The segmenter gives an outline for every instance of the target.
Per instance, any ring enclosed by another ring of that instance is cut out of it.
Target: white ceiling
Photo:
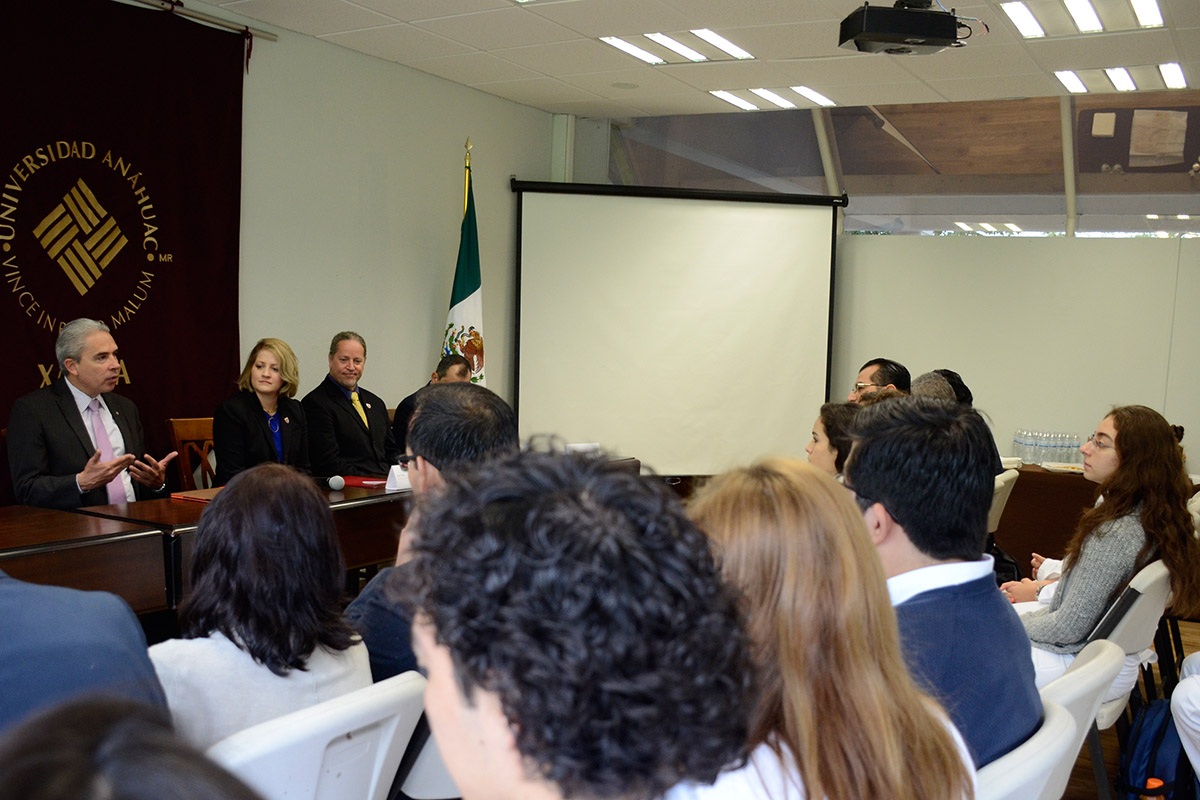
[[[1166,26],[1139,31],[1127,0],[1092,0],[1107,32],[1080,36],[1059,0],[1027,0],[1049,35],[1037,41],[1020,38],[996,0],[971,0],[957,14],[981,19],[991,27],[986,36],[978,24],[968,46],[922,57],[851,53],[837,47],[840,21],[858,6],[854,0],[539,0],[523,5],[501,0],[217,0],[223,8],[255,20],[319,38],[549,112],[615,118],[678,114],[728,113],[733,107],[707,93],[724,88],[764,106],[747,89],[772,88],[804,109],[813,105],[786,87],[807,84],[843,106],[983,100],[1067,94],[1052,74],[1056,70],[1077,69],[1091,92],[1114,92],[1101,67],[1130,66],[1140,89],[1163,90],[1156,64],[1179,62],[1191,87],[1200,87],[1200,1],[1159,0]],[[677,58],[640,37],[642,33],[661,32],[695,41],[687,31],[708,27],[754,54],[755,60],[647,65],[598,41],[605,34],[640,39],[639,46]]]

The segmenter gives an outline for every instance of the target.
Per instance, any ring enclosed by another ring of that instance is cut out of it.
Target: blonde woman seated
[[[287,466],[265,463],[238,474],[203,512],[195,537],[190,594],[182,603],[179,616],[184,638],[153,645],[148,653],[164,689],[176,732],[201,750],[240,730],[372,684],[367,649],[341,614],[340,601],[344,584],[344,568],[330,508],[311,480]]]
[[[888,798],[892,800],[956,800],[974,795],[974,770],[964,742],[937,704],[917,688],[904,665],[883,571],[851,493],[815,468],[796,461],[773,459],[723,474],[704,487],[689,507],[689,514],[710,537],[726,580],[740,590],[749,636],[753,645],[760,695],[750,719],[750,759],[745,766],[723,773],[713,786],[682,784],[667,793],[668,800],[724,798],[768,798],[774,800]]]
[[[213,425],[214,447],[217,458],[215,484],[222,487],[235,475],[256,464],[274,462],[293,466],[305,472],[309,471],[308,441],[305,414],[300,402],[294,399],[298,385],[298,360],[288,344],[279,338],[265,338],[258,341],[252,349],[237,382],[240,391],[220,404],[214,415]]]

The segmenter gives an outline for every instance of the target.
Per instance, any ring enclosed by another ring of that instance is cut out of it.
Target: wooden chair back
[[[178,453],[176,460],[180,476],[180,485],[182,490],[189,491],[201,488],[212,488],[215,484],[215,471],[209,458],[213,448],[213,417],[202,418],[172,418],[168,420],[171,430],[172,446]],[[195,476],[197,465],[200,470],[201,486],[197,486]]]

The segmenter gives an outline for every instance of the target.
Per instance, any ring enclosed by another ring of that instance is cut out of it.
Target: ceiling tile
[[[755,88],[772,85],[782,85],[787,83],[786,75],[768,64],[760,61],[740,61],[714,63],[666,65],[658,69],[690,85],[705,91],[736,88]]]
[[[669,7],[659,0],[582,0],[578,2],[556,3],[544,5],[534,4],[527,7],[528,11],[572,30],[584,36],[595,38],[608,35],[618,36],[675,30],[685,30],[696,27],[694,15],[681,13]]]
[[[799,58],[834,56],[848,52],[838,47],[838,23],[826,22],[796,23],[781,25],[731,28],[721,33],[760,59]]]
[[[1200,28],[1200,4],[1192,0],[1158,0],[1166,24],[1178,28]]]
[[[406,22],[471,13],[487,10],[512,7],[510,0],[354,0],[357,4]]]
[[[833,7],[814,2],[797,2],[793,0],[759,0],[755,2],[730,2],[726,0],[663,0],[669,5],[694,18],[698,27],[717,28],[727,28],[731,26],[772,25],[800,22],[824,21],[836,24],[840,19],[854,10],[855,3],[845,3],[846,9],[839,14]],[[736,41],[725,29],[717,32]]]
[[[926,56],[902,56],[893,58],[905,58],[904,67],[919,78],[930,80],[956,78],[978,78],[1003,79],[1003,76],[1042,72],[1038,65],[1026,52],[1022,45],[1014,44],[980,48],[963,47]]]
[[[364,53],[400,63],[445,55],[470,52],[471,48],[424,31],[407,24],[396,24],[390,26],[354,32],[327,35],[320,38]]]
[[[596,95],[552,78],[536,78],[523,80],[490,82],[473,84],[474,88],[528,105],[539,107],[552,103],[595,102],[603,99]]]
[[[394,19],[341,0],[240,0],[222,5],[227,10],[290,30],[314,36],[329,33],[366,28],[394,23]]]
[[[594,39],[578,39],[567,42],[559,42],[516,48],[504,48],[490,51],[495,55],[539,72],[551,75],[566,75],[580,73],[627,70],[638,62],[627,55]],[[653,69],[647,64],[646,70]]]
[[[644,70],[631,70],[623,72],[609,72],[567,76],[562,76],[561,79],[584,90],[625,103],[632,103],[634,98],[696,92],[695,88],[672,77],[660,69],[648,68]]]
[[[464,85],[471,85],[486,82],[524,79],[543,77],[541,74],[486,53],[473,52],[466,54],[447,56],[408,62],[408,66]]]
[[[1000,79],[985,80],[976,78],[935,80],[928,81],[929,85],[952,102],[1053,96],[1065,93],[1062,86],[1055,78],[1042,74],[1011,75]]]
[[[581,38],[575,32],[530,13],[528,9],[515,7],[426,20],[416,23],[417,27],[482,50],[525,46]]]
[[[1039,64],[1047,70],[1082,69],[1145,64],[1156,64],[1165,59],[1175,60],[1175,49],[1170,30],[1157,29],[1122,33],[1100,34],[1057,40],[1028,40],[1026,47]]]
[[[843,106],[910,104],[944,102],[947,98],[925,84],[915,80],[910,82],[891,84],[876,84],[869,86],[849,86],[838,90],[838,103]]]
[[[707,93],[697,93],[686,95],[674,95],[642,98],[636,106],[642,111],[644,116],[698,114],[719,114],[737,113],[733,106]]]
[[[878,83],[894,83],[903,78],[916,78],[904,68],[905,60],[880,54],[849,54],[843,56],[824,59],[803,59],[771,62],[772,66],[781,72],[790,84],[804,84],[818,89],[822,86],[834,87],[847,85],[866,86]]]

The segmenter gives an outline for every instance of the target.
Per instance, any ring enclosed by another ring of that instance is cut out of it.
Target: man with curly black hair
[[[465,800],[517,797],[613,799],[656,797],[682,779],[711,783],[723,766],[739,763],[744,753],[749,695],[748,649],[731,594],[722,584],[705,538],[665,489],[592,457],[525,452],[489,464],[448,481],[447,489],[432,496],[422,514],[409,574],[403,584],[403,601],[414,613],[413,642],[428,677],[426,712],[448,768]]]

